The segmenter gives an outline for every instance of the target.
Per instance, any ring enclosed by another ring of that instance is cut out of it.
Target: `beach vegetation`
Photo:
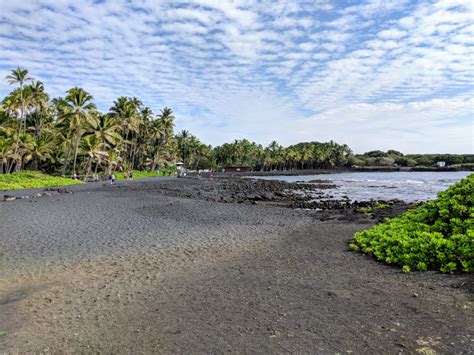
[[[149,177],[155,177],[160,175],[155,171],[145,171],[133,170],[132,173],[132,178],[135,179],[139,179]],[[115,176],[116,180],[125,180],[129,178],[130,178],[129,172],[125,172],[118,172]]]
[[[40,172],[34,171],[22,171],[17,173],[7,174],[0,174],[0,190],[12,190],[30,188],[38,188],[56,186],[66,186],[78,184],[83,183],[80,181],[62,177],[56,176],[52,176],[44,174]]]
[[[460,182],[439,193],[436,200],[429,201],[407,212],[399,217],[388,219],[383,223],[355,234],[354,238],[349,245],[350,249],[368,254],[383,262],[401,266],[404,272],[408,272],[412,270],[438,270],[445,273],[459,271],[470,272],[474,271],[474,174],[471,174]]]

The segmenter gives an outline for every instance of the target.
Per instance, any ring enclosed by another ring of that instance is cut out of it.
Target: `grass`
[[[134,170],[133,173],[133,179],[143,178],[148,177],[156,177],[160,175],[154,171],[138,171]],[[116,174],[115,172],[116,178],[116,180],[124,180],[125,178],[125,173],[123,172],[117,172]]]
[[[0,337],[6,336],[8,333],[5,331],[0,331]]]
[[[8,174],[0,174],[0,190],[12,190],[32,188],[37,188],[57,186],[65,186],[69,185],[82,184],[82,182],[71,179],[47,175],[37,171],[23,171],[18,173]]]
[[[168,176],[173,173],[172,171],[168,170],[161,170],[159,174],[155,171],[143,171],[133,170],[133,179],[144,178],[149,177]],[[123,172],[115,172],[116,180],[124,180],[125,178],[125,173]]]

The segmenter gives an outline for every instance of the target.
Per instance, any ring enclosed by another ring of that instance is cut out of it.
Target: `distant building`
[[[247,172],[251,170],[250,166],[226,166],[225,168],[225,172]]]
[[[438,167],[445,167],[446,165],[447,164],[443,161],[439,161],[436,163]]]

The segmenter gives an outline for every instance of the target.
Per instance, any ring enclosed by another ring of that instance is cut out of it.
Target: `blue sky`
[[[53,97],[60,96],[71,86],[81,86],[92,94],[99,108],[106,111],[119,95],[136,96],[156,112],[166,105],[176,112],[178,130],[186,128],[206,142],[215,145],[238,138],[247,138],[266,145],[274,139],[285,145],[305,141],[335,141],[348,144],[357,152],[379,149],[396,149],[406,152],[428,153],[433,152],[473,153],[474,115],[473,83],[474,55],[474,2],[470,0],[409,1],[399,0],[335,1],[266,1],[246,0],[236,1],[214,0],[179,1],[140,0],[130,1],[0,0],[0,73],[3,77],[16,66],[26,67],[32,76],[44,82],[46,89]],[[6,95],[11,89],[4,80],[0,82],[0,96]]]

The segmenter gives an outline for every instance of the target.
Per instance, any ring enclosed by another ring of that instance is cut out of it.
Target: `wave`
[[[412,180],[408,179],[404,181],[407,183],[420,184],[424,184],[427,182],[418,180]]]

